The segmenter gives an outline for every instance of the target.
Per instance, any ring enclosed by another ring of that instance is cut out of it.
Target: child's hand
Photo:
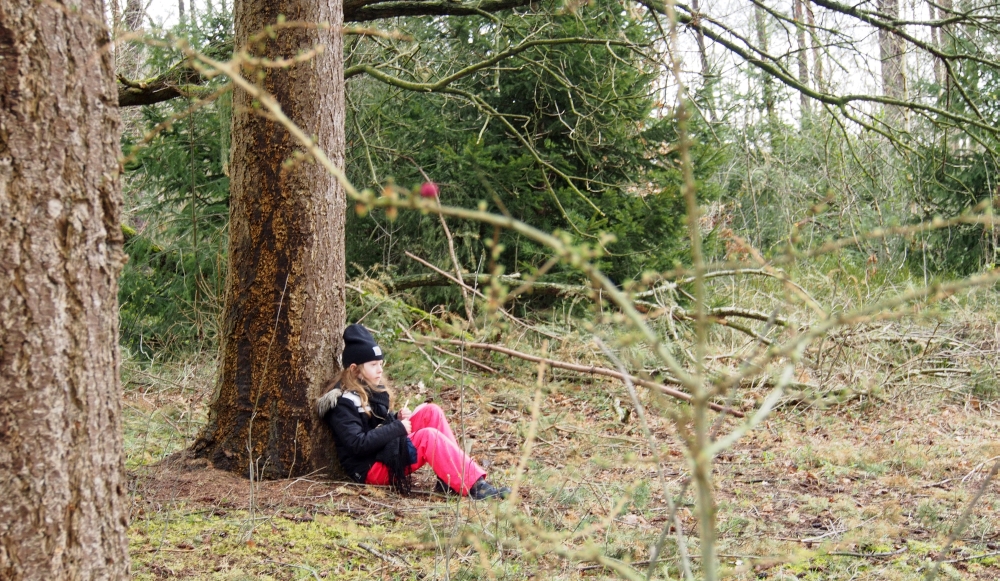
[[[409,419],[404,419],[400,421],[404,426],[408,435],[412,433],[412,428],[411,423]]]
[[[408,406],[410,400],[408,397],[406,401],[400,410],[397,415],[397,418],[401,420],[408,420],[412,416],[412,412]]]

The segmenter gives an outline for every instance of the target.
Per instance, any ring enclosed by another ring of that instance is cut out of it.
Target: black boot
[[[488,482],[484,477],[479,478],[469,490],[469,496],[476,500],[481,500],[493,498],[497,498],[504,499],[508,497],[511,491],[509,487],[502,487],[498,489]]]

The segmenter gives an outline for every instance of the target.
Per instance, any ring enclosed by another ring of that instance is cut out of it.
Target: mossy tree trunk
[[[324,383],[334,376],[344,321],[344,225],[346,201],[341,186],[324,169],[308,160],[291,163],[301,148],[284,128],[263,116],[245,91],[235,91],[232,140],[229,268],[222,325],[221,370],[208,424],[193,448],[196,454],[209,458],[216,467],[260,478],[286,478],[328,468],[333,457],[332,439],[312,406]],[[274,38],[246,48],[256,56],[287,59],[321,44],[325,49],[316,57],[288,68],[243,69],[244,73],[276,98],[292,121],[319,140],[319,144],[336,163],[343,164],[345,114],[342,33],[342,5],[335,0],[241,0],[234,5],[236,46],[243,47],[249,38],[283,16],[290,22],[330,23],[325,31],[305,28],[280,30]]]
[[[117,277],[123,262],[118,170],[120,124],[108,33],[101,0],[79,0],[73,3],[3,0],[0,9],[0,290],[0,579],[128,579],[129,568],[119,380]]]

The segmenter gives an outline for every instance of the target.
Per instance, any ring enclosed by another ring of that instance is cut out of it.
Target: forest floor
[[[188,447],[204,420],[214,374],[214,361],[194,358],[191,362],[151,366],[127,361],[123,368],[126,457],[131,505],[130,548],[135,579],[595,579],[617,577],[591,558],[598,552],[646,573],[650,552],[668,523],[669,508],[636,413],[623,423],[615,407],[631,406],[622,384],[555,371],[543,397],[534,445],[516,503],[476,502],[430,493],[435,480],[427,467],[418,473],[416,492],[406,499],[387,489],[309,478],[255,483],[176,453]],[[937,565],[939,579],[1000,579],[1000,479],[988,479],[1000,455],[1000,389],[995,375],[1000,345],[1000,324],[976,319],[920,326],[876,325],[830,340],[853,354],[817,359],[799,375],[820,384],[841,386],[810,398],[789,397],[767,420],[716,459],[714,474],[720,558],[727,579],[922,579]],[[396,385],[411,401],[432,400],[442,406],[496,482],[511,485],[532,418],[533,376],[525,373],[490,377],[468,374],[462,386],[446,381],[432,387]],[[676,496],[686,550],[698,577],[698,531],[692,490],[687,485],[689,465],[673,414],[677,404],[643,393],[651,429],[659,443],[667,489]],[[681,578],[676,535],[670,533],[653,578]],[[748,410],[767,393],[762,386],[742,388],[736,403]],[[716,424],[723,433],[740,422],[728,416]]]

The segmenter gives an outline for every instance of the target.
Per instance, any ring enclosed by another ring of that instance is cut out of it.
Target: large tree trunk
[[[101,0],[80,0],[67,6],[30,0],[4,0],[0,7],[0,289],[0,500],[0,579],[127,579],[129,567],[121,433],[117,298],[117,277],[124,260],[120,223],[119,158],[117,97]]]
[[[324,382],[334,376],[344,322],[344,225],[346,201],[341,186],[322,167],[309,161],[286,164],[300,148],[285,129],[260,115],[246,92],[235,91],[232,137],[229,267],[222,330],[222,368],[207,427],[193,448],[198,455],[209,457],[216,467],[262,478],[285,478],[329,467],[333,457],[332,439],[312,406]],[[243,0],[234,4],[236,46],[284,15],[287,21],[329,22],[329,30],[286,29],[259,46],[250,47],[258,56],[291,57],[322,43],[326,50],[308,62],[284,69],[267,69],[261,86],[277,98],[286,114],[308,134],[318,136],[319,144],[336,163],[343,164],[345,111],[342,44],[342,5],[328,0]],[[253,80],[258,72],[244,67],[244,75]]]

